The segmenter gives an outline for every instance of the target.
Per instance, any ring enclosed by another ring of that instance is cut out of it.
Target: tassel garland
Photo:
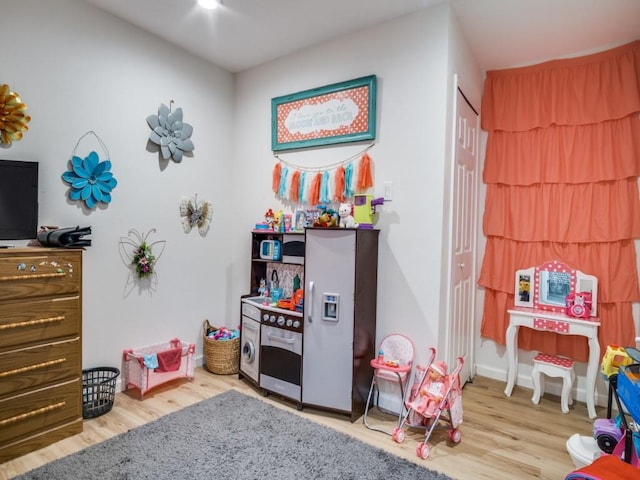
[[[318,172],[314,177],[312,183],[309,196],[309,202],[313,205],[319,204],[320,194],[320,186],[322,178],[322,173]]]
[[[361,159],[358,178],[357,187],[358,190],[361,191],[373,186],[373,182],[372,177],[370,163],[370,158],[365,151]]]
[[[298,203],[299,201],[300,171],[296,170],[292,174],[290,190],[289,199],[293,202]]]
[[[281,198],[285,198],[286,194],[286,187],[288,172],[288,168],[284,167],[281,172],[281,176],[278,191],[278,196]]]
[[[354,196],[353,181],[353,165],[349,164],[346,168],[345,175],[345,186],[344,195],[346,198],[350,198]]]
[[[272,187],[272,191],[277,194],[279,189],[280,181],[281,169],[282,167],[280,163],[277,163],[274,168],[273,172]]]
[[[329,172],[325,171],[322,175],[320,192],[319,203],[326,204],[330,202],[329,191]]]
[[[335,198],[336,202],[343,202],[345,198],[345,170],[344,166],[340,166],[336,169],[335,178]]]
[[[302,203],[307,203],[308,201],[308,190],[305,189],[306,176],[306,172],[301,172],[300,178],[299,193],[298,198],[299,196],[299,202]]]
[[[290,164],[276,157],[280,161],[273,167],[272,190],[278,198],[298,204],[317,205],[325,205],[332,202],[341,203],[353,198],[355,193],[362,193],[373,186],[372,163],[367,151],[370,147],[361,152],[360,162],[356,162],[353,156],[346,160],[326,167],[314,168],[305,168]]]

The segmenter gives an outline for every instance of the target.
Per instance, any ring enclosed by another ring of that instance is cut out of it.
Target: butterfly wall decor
[[[203,238],[208,232],[213,215],[213,207],[211,202],[207,201],[198,202],[197,194],[192,198],[183,197],[180,202],[180,214],[184,232],[189,234],[195,226],[200,234]]]

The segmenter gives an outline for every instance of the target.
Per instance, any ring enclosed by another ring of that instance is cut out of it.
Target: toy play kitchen
[[[261,230],[252,230],[250,293],[241,298],[241,353],[239,375],[265,394],[273,393],[295,402],[298,409],[308,406],[348,414],[353,422],[363,414],[372,371],[369,360],[373,357],[375,346],[378,230],[370,229],[308,228],[303,232],[281,233]],[[271,247],[265,247],[264,241],[281,243],[282,251],[277,261],[271,254]],[[291,250],[286,245],[296,245]]]
[[[242,298],[242,330],[243,334],[240,369],[242,376],[249,377],[252,382],[266,391],[277,393],[301,404],[302,336],[303,325],[301,312],[293,311],[279,307],[273,302],[271,297],[258,296]]]

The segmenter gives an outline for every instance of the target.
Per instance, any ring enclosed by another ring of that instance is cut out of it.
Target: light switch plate
[[[391,181],[385,181],[383,185],[384,187],[384,192],[383,197],[385,201],[390,201],[392,200],[393,192],[393,186]]]

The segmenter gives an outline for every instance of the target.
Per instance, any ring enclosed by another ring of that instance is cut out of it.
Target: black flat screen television
[[[38,226],[38,162],[7,160],[0,160],[0,240],[36,239]]]

